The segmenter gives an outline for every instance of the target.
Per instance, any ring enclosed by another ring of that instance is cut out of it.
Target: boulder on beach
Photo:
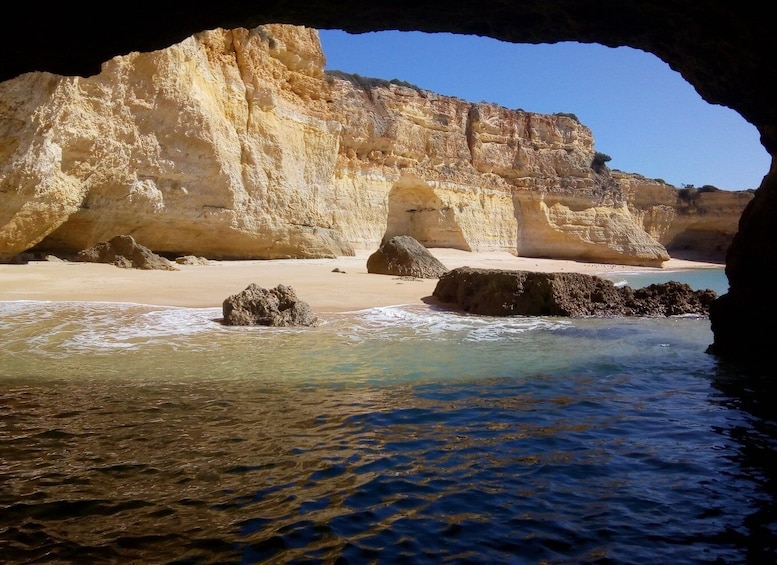
[[[637,290],[627,286],[618,287],[611,281],[597,276],[577,273],[547,273],[462,267],[451,270],[440,277],[433,294],[440,302],[456,304],[461,310],[474,314],[494,316],[522,315],[527,316],[599,317],[634,316],[652,317],[690,314],[708,316],[710,305],[718,295],[710,289],[696,291],[686,284],[673,281],[653,285]]]
[[[206,258],[193,255],[186,255],[184,256],[176,257],[175,262],[180,265],[210,265],[210,261]]]
[[[265,289],[252,282],[246,289],[225,299],[223,303],[223,321],[225,325],[260,326],[311,326],[316,324],[318,320],[307,303],[299,299],[291,287],[280,284],[273,289]]]
[[[146,247],[137,243],[131,235],[119,235],[107,241],[98,243],[92,247],[81,251],[76,255],[75,260],[81,262],[93,262],[113,264],[122,268],[132,268],[148,270],[179,270],[171,261],[158,255]]]
[[[367,264],[368,273],[383,274],[431,279],[438,278],[449,270],[421,244],[412,237],[403,235],[404,236],[394,236],[382,244],[378,250],[368,257]]]

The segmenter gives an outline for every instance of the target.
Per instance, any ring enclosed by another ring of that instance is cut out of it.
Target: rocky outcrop
[[[108,241],[102,242],[80,252],[75,256],[75,260],[81,262],[96,262],[113,264],[122,268],[133,268],[147,270],[179,270],[172,262],[156,254],[146,247],[137,243],[132,236],[124,235],[115,237]]]
[[[596,276],[573,273],[545,273],[460,267],[442,275],[432,295],[441,302],[455,304],[465,312],[491,316],[507,316],[516,315],[533,316],[596,317],[637,316],[648,317],[686,315],[708,315],[710,306],[717,296],[713,290],[696,291],[686,284],[672,281],[635,290],[628,286],[616,287],[613,282]]]
[[[379,249],[368,257],[366,266],[369,273],[404,276],[429,279],[438,278],[448,270],[444,265],[416,240],[409,236],[394,236],[382,244]]]
[[[739,220],[744,209],[754,196],[755,190],[727,191],[711,186],[677,188],[658,179],[648,179],[640,175],[612,171],[612,177],[622,188],[626,196],[631,217],[653,238],[661,243],[673,257],[718,262],[724,262],[727,251],[739,227]]]
[[[34,72],[0,84],[0,189],[5,198],[0,213],[0,259],[33,248],[40,253],[73,252],[121,233],[132,233],[158,253],[216,258],[302,258],[352,255],[355,249],[369,249],[395,235],[409,235],[427,247],[506,251],[525,256],[541,256],[659,267],[670,255],[655,235],[670,232],[674,216],[657,228],[634,201],[609,171],[590,167],[595,153],[592,133],[571,114],[543,115],[439,95],[402,83],[324,72],[325,59],[315,29],[268,24],[254,29],[214,30],[198,34],[164,50],[113,58],[96,77],[75,79]]]
[[[0,256],[8,256],[32,245],[53,251],[82,249],[120,233],[131,233],[158,253],[228,258],[330,257],[354,254],[351,246],[332,224],[333,211],[339,208],[331,181],[337,156],[340,125],[331,118],[325,101],[329,89],[322,77],[324,60],[315,30],[270,25],[267,29],[204,32],[166,50],[114,58],[106,63],[100,75],[87,79],[57,77],[39,72],[0,84]]]
[[[225,299],[222,306],[224,324],[234,326],[308,326],[315,325],[318,320],[307,303],[299,299],[291,287],[280,284],[270,290],[251,283],[246,289]]]

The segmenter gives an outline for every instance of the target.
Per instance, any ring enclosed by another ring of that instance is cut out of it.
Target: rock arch
[[[602,1],[594,4],[586,0],[531,0],[509,3],[498,0],[451,0],[444,4],[427,0],[397,0],[389,4],[356,1],[292,3],[281,0],[267,0],[260,3],[222,2],[208,6],[208,10],[190,10],[183,4],[161,3],[150,9],[143,3],[123,6],[119,20],[108,12],[95,10],[86,17],[81,10],[64,2],[41,9],[34,3],[20,3],[6,18],[8,27],[0,37],[0,81],[31,71],[48,71],[65,75],[89,75],[98,73],[102,63],[117,55],[164,48],[200,31],[216,28],[252,27],[265,23],[285,23],[360,32],[390,29],[476,34],[516,43],[549,43],[563,41],[597,42],[611,47],[628,46],[654,53],[691,83],[705,100],[734,109],[758,129],[764,146],[773,158],[771,168],[741,218],[740,229],[727,253],[726,266],[730,289],[710,312],[714,339],[712,352],[727,359],[777,366],[777,348],[772,347],[777,335],[773,322],[777,315],[777,301],[771,300],[771,273],[777,272],[777,168],[774,161],[777,150],[777,67],[774,63],[777,42],[769,3],[747,4],[707,0],[679,3],[666,0]]]
[[[437,195],[432,187],[422,179],[414,175],[403,175],[392,187],[388,196],[387,228],[383,239],[383,243],[396,235],[409,235],[426,247],[445,247],[471,251],[467,242],[461,227],[457,221],[454,208],[445,204]]]

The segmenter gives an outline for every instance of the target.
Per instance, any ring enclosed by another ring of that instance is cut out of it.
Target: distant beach
[[[254,260],[240,261],[211,261],[209,265],[179,265],[180,271],[153,271],[121,268],[107,264],[54,261],[35,261],[22,265],[0,264],[0,300],[128,302],[140,304],[187,307],[220,307],[224,299],[241,291],[253,282],[267,289],[282,284],[292,287],[300,299],[307,302],[315,312],[341,312],[376,307],[423,303],[424,299],[430,297],[437,283],[436,279],[417,279],[367,273],[366,262],[371,252],[364,250],[353,256],[319,259]],[[430,252],[450,269],[462,266],[545,272],[573,272],[607,276],[620,273],[660,273],[679,270],[721,268],[721,264],[672,259],[659,268],[581,262],[566,260],[517,257],[506,252],[470,252],[452,249],[433,248]]]

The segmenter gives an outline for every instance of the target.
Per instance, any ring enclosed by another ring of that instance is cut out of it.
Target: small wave
[[[43,350],[60,349],[69,353],[100,350],[132,349],[150,341],[183,338],[220,329],[221,310],[217,308],[186,308],[151,306],[128,303],[21,301],[0,303],[0,316],[4,332],[3,345],[12,350],[14,345],[21,346],[25,349],[38,349]]]
[[[411,306],[392,306],[369,309],[354,313],[339,321],[341,335],[346,335],[353,339],[363,336],[371,339],[380,338],[395,340],[420,339],[436,339],[459,334],[464,341],[489,341],[527,332],[542,330],[552,331],[566,327],[571,323],[567,320],[552,320],[547,318],[529,317],[487,317],[453,311],[433,309],[427,307],[413,305]]]
[[[90,309],[88,323],[65,341],[64,345],[76,349],[131,349],[149,341],[184,338],[207,332],[212,332],[220,327],[221,310],[214,308],[203,308],[197,309],[183,308],[125,307],[94,308]]]

